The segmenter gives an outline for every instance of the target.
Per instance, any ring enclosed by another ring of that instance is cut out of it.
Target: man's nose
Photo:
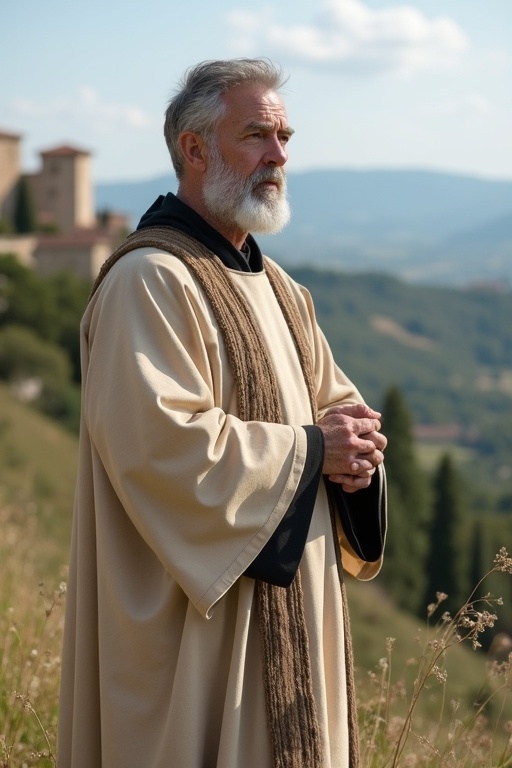
[[[264,160],[265,164],[271,166],[282,167],[287,162],[288,156],[286,149],[281,140],[278,136],[269,137],[269,143],[266,149]]]

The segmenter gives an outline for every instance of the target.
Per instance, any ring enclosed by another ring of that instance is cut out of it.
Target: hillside
[[[1,514],[4,536],[0,543],[3,574],[0,606],[12,606],[13,593],[17,600],[13,614],[23,641],[29,642],[28,649],[40,646],[44,651],[44,657],[58,661],[60,651],[61,607],[57,606],[57,613],[43,638],[39,616],[42,606],[37,599],[37,582],[60,583],[68,556],[71,506],[77,451],[76,440],[28,407],[16,402],[4,387],[0,387]],[[349,580],[347,586],[351,611],[361,715],[369,713],[379,689],[374,688],[383,675],[387,638],[395,638],[392,656],[390,698],[388,702],[390,718],[403,716],[426,649],[426,626],[421,622],[398,611],[383,590],[378,576],[374,582],[365,584]],[[485,678],[486,657],[465,647],[452,649],[447,655],[448,682],[446,690],[432,677],[421,698],[415,723],[416,732],[428,734],[442,712],[442,701],[459,700],[461,720],[472,713],[472,704],[482,685],[489,692]],[[57,667],[48,665],[48,670],[41,674],[42,693],[51,699],[41,702],[39,712],[49,718],[48,707],[55,706],[58,689]],[[510,702],[500,713],[500,696],[497,702],[486,710],[492,724],[500,720],[500,727],[495,737],[495,745],[501,741],[501,722],[512,717]],[[9,687],[19,659],[8,647],[7,660],[11,659],[4,681]],[[4,710],[0,700],[0,726],[3,716],[9,723],[11,715],[6,698]],[[394,696],[393,689],[404,691],[405,696]],[[30,670],[22,674],[30,680]],[[4,591],[11,585],[10,595]]]
[[[0,508],[8,508],[16,520],[34,530],[39,545],[33,553],[34,564],[42,578],[58,573],[67,561],[76,470],[77,448],[77,439],[51,420],[41,415],[31,408],[17,401],[2,383],[0,387]]]
[[[403,392],[417,428],[425,461],[433,467],[441,450],[456,447],[457,457],[472,478],[493,494],[508,494],[510,501],[505,511],[512,512],[512,320],[510,293],[497,286],[463,289],[409,283],[392,276],[373,272],[364,274],[328,269],[297,267],[290,268],[290,273],[313,293],[320,325],[326,334],[338,363],[355,382],[368,402],[380,406],[388,387],[396,384]],[[36,334],[25,353],[36,366],[44,348],[52,360],[46,367],[55,375],[56,365],[50,353],[69,354],[75,366],[76,378],[71,384],[64,375],[55,396],[42,401],[41,406],[75,424],[78,417],[78,327],[88,291],[70,289],[70,282],[60,280],[58,292],[48,293],[46,283],[38,283],[33,273],[13,270],[8,258],[3,265],[6,307],[0,317],[0,331],[8,333],[9,325],[20,325]],[[45,348],[38,339],[47,344],[61,338],[66,346],[61,349]],[[10,355],[7,335],[2,354]],[[487,500],[491,509],[494,499],[488,495]],[[61,390],[67,396],[57,400]]]
[[[259,238],[264,250],[283,264],[325,267],[354,271],[374,271],[391,273],[411,281],[444,285],[463,286],[474,283],[491,283],[512,284],[512,181],[500,181],[424,171],[373,171],[323,170],[288,174],[288,186],[293,215],[290,225],[277,236]],[[176,180],[170,175],[140,182],[96,185],[96,207],[120,210],[130,215],[134,227],[142,214],[159,195],[176,189]]]
[[[311,291],[315,302],[318,320],[328,339],[338,363],[357,384],[366,400],[380,406],[384,392],[392,385],[398,385],[404,393],[416,424],[426,426],[420,433],[426,445],[437,442],[440,450],[455,445],[464,450],[459,455],[469,473],[485,487],[492,485],[511,486],[512,429],[512,305],[510,294],[481,290],[461,290],[409,284],[387,275],[357,275],[297,268],[291,271],[294,277]]]

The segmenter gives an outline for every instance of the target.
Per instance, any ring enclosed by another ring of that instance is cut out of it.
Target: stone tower
[[[41,152],[42,170],[33,180],[35,200],[40,223],[54,225],[59,232],[65,233],[84,228],[88,229],[95,226],[95,222],[90,159],[90,152],[68,146],[62,146],[57,148]]]

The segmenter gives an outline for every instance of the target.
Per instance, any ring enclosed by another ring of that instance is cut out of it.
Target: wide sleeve
[[[267,542],[293,500],[306,461],[307,441],[303,427],[242,421],[237,417],[235,390],[221,339],[207,302],[183,263],[171,256],[141,249],[125,255],[111,270],[90,303],[82,325],[85,346],[83,390],[84,419],[95,456],[97,476],[109,485],[129,522],[202,614],[209,617],[211,608],[249,566]],[[96,515],[110,515],[98,492]]]
[[[380,465],[369,487],[350,494],[345,493],[340,486],[326,479],[327,492],[336,509],[336,528],[341,551],[342,563],[345,571],[360,580],[370,580],[378,574],[382,566],[387,529],[387,492],[384,466]]]

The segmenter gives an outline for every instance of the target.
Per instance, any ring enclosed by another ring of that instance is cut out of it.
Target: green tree
[[[428,480],[420,467],[416,456],[412,420],[399,387],[393,386],[385,394],[382,412],[383,431],[389,440],[385,453],[385,465],[388,482],[389,500],[389,531],[387,541],[387,553],[383,576],[397,605],[413,613],[422,614],[421,602],[425,586],[425,561],[427,546],[427,527],[430,499]]]
[[[90,290],[90,282],[80,279],[69,273],[64,272],[43,278],[19,263],[14,256],[0,256],[0,328],[15,325],[29,328],[42,339],[61,346],[67,353],[72,364],[73,380],[78,383],[80,379],[79,330],[80,320],[87,302],[88,294]]]
[[[76,430],[79,422],[80,390],[71,380],[71,366],[66,352],[54,343],[42,341],[31,329],[11,325],[0,330],[0,379],[7,382],[16,396],[20,399],[30,403],[47,415],[60,421],[69,428]]]
[[[26,178],[22,176],[18,184],[17,194],[13,218],[14,227],[16,232],[21,234],[34,232],[37,228],[37,224],[34,206],[29,186]]]
[[[58,314],[58,321],[55,336],[55,340],[68,354],[72,367],[72,374],[74,382],[79,383],[81,378],[80,363],[80,321],[88,301],[91,285],[89,281],[80,279],[68,272],[61,272],[48,277],[48,284],[51,296],[50,300]]]
[[[59,320],[57,311],[54,305],[49,287],[48,282],[42,279],[32,270],[19,263],[15,256],[0,256],[0,328],[12,324],[32,328],[41,338],[51,341],[56,341],[56,331]]]
[[[447,593],[448,597],[444,604],[447,610],[453,613],[457,611],[466,596],[466,580],[464,576],[465,559],[464,554],[465,548],[461,539],[463,516],[463,500],[460,482],[453,462],[449,454],[445,454],[440,460],[433,482],[434,497],[433,502],[433,515],[429,535],[429,549],[427,559],[427,581],[424,599],[426,605],[434,601],[437,592]]]

